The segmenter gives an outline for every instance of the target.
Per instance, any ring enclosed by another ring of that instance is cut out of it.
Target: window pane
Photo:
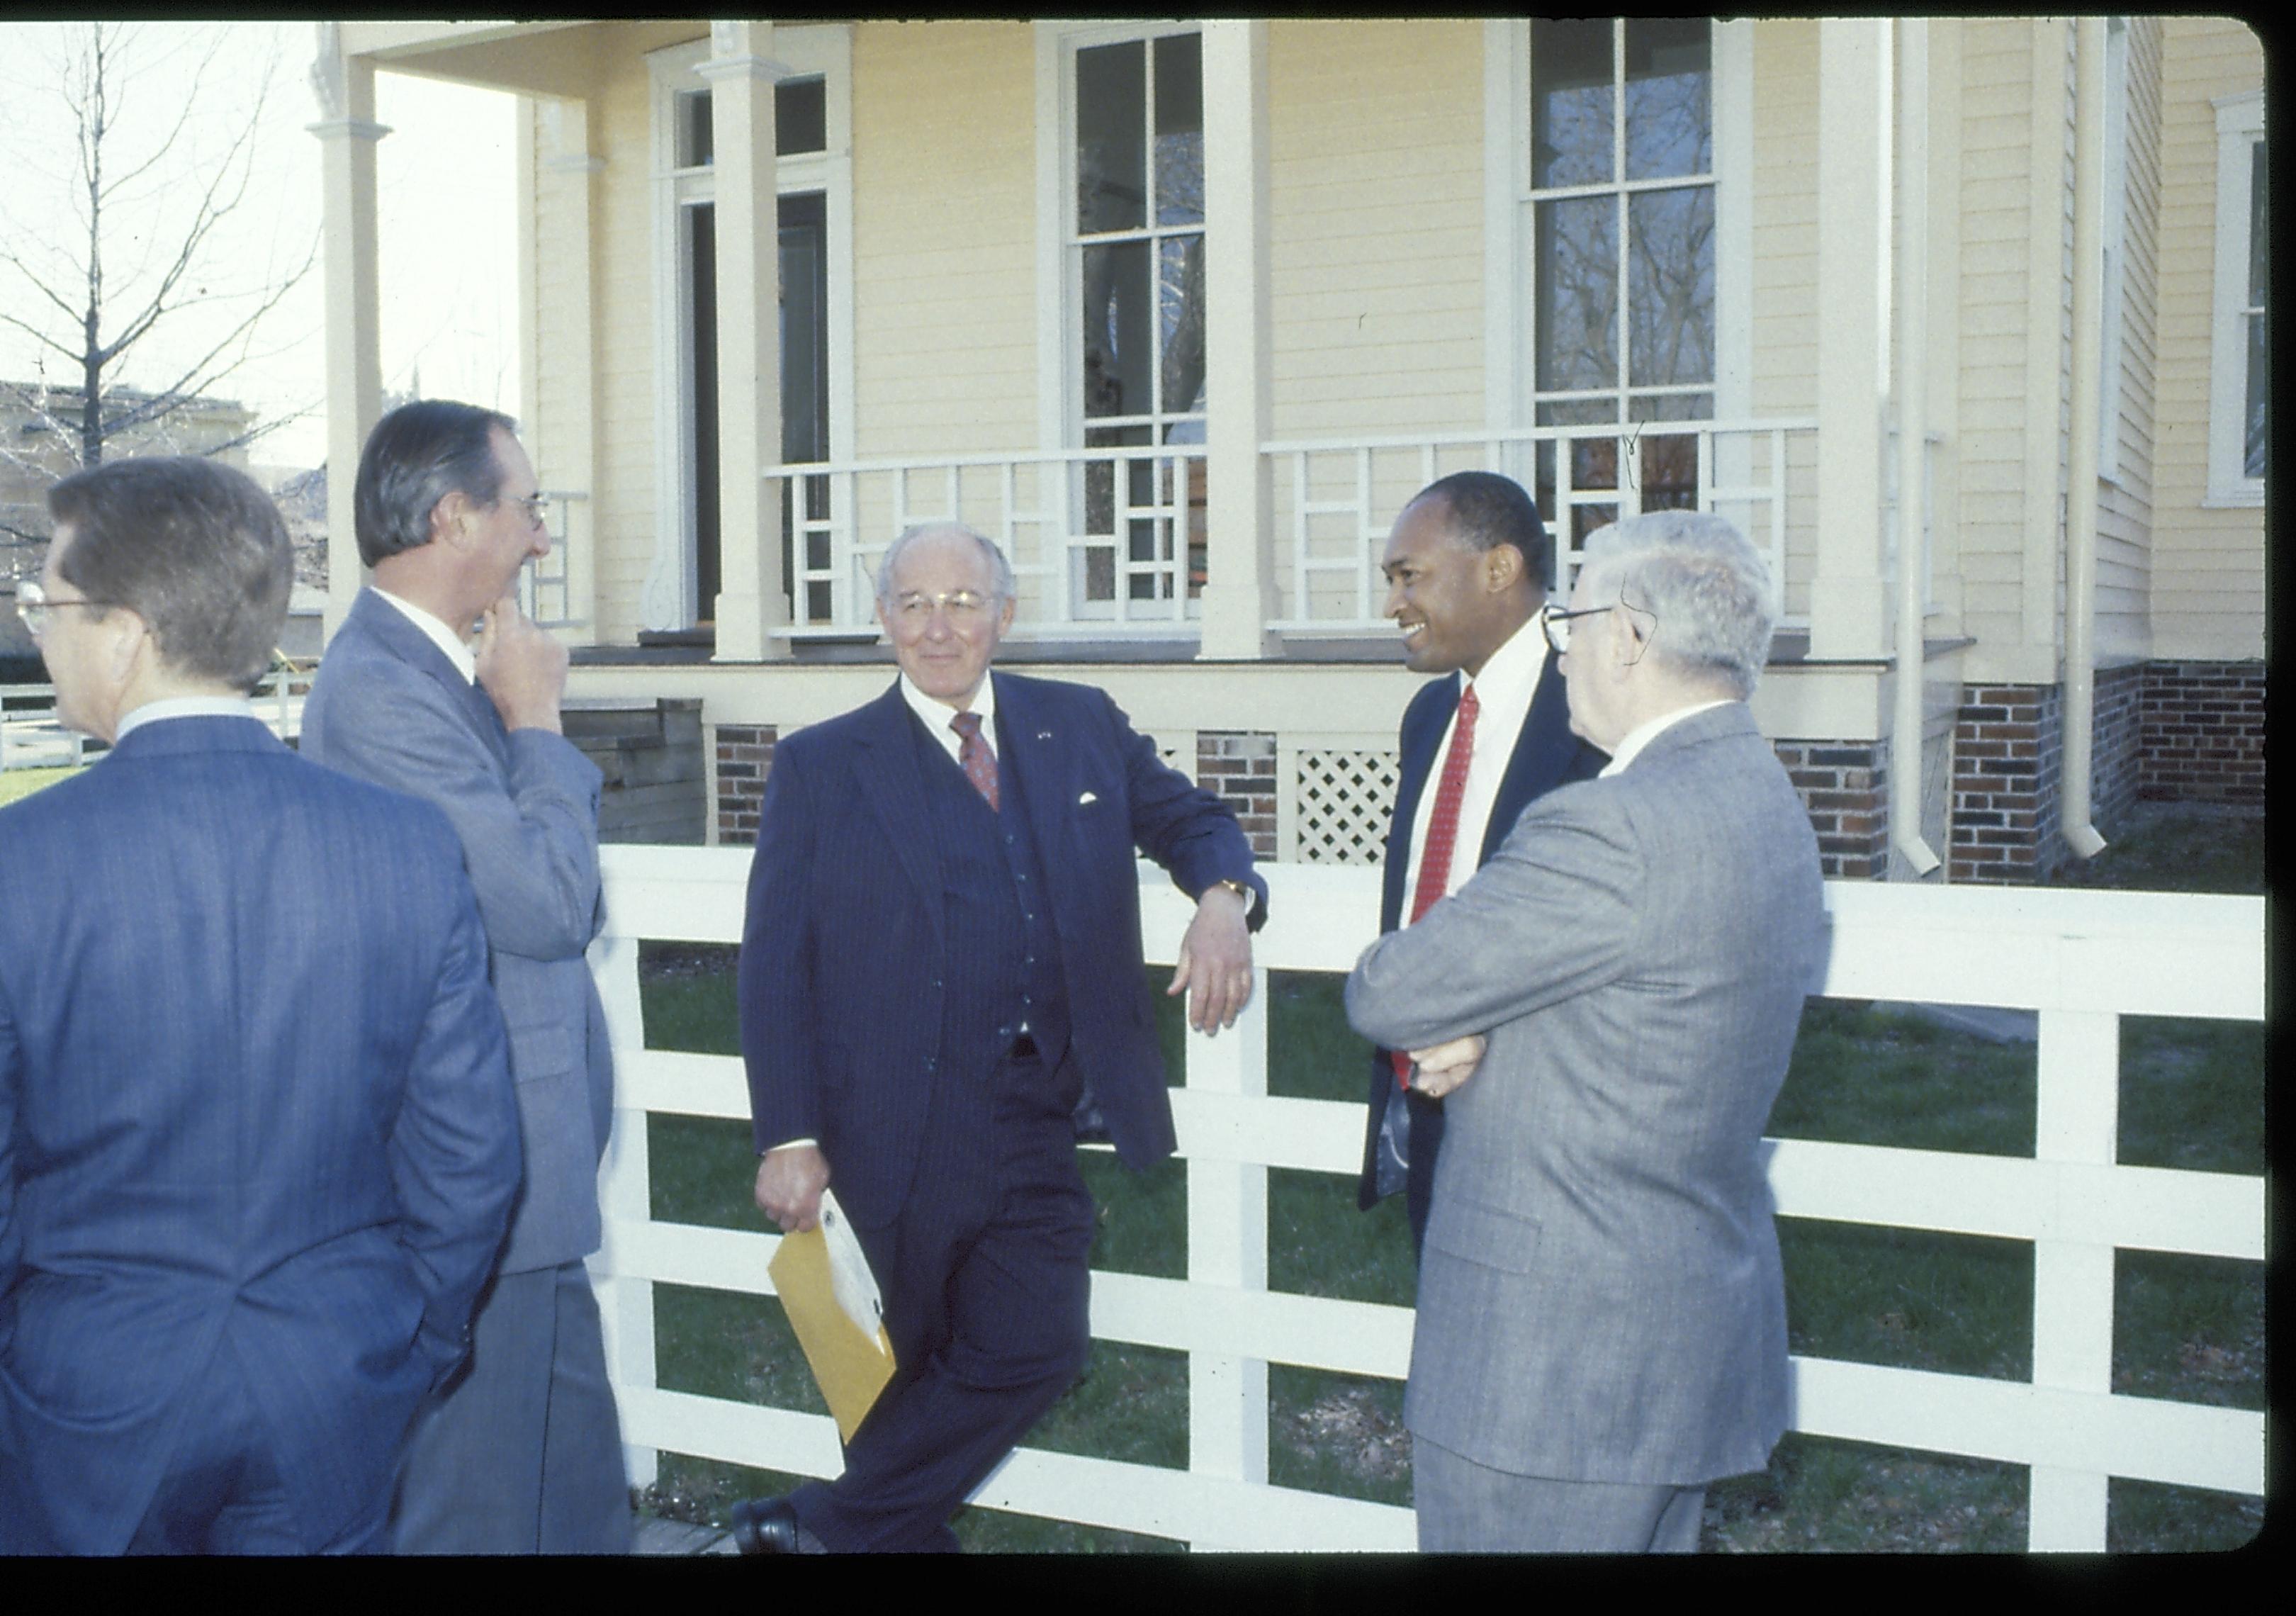
[[[775,148],[778,157],[825,151],[825,81],[816,78],[781,83],[775,88]]]
[[[1609,19],[1531,20],[1531,69],[1533,118],[1532,185],[1538,188],[1602,182],[1612,178],[1613,113],[1612,25]]]
[[[1627,176],[1631,179],[1708,173],[1711,169],[1710,21],[1703,18],[1628,19],[1625,25],[1625,126]]]
[[[1155,40],[1155,186],[1157,223],[1166,225],[1201,223],[1203,217],[1203,160],[1201,36],[1187,33]]]
[[[2243,475],[2252,479],[2267,476],[2268,430],[2267,407],[2269,383],[2265,315],[2248,316],[2247,388]]]
[[[1714,372],[1714,188],[1702,185],[1632,195],[1628,203],[1628,353],[1630,385],[1640,386],[1710,381]]]
[[[1146,153],[1144,148],[1145,54],[1144,42],[1134,41],[1080,50],[1077,57],[1077,142],[1078,232],[1083,234],[1141,227],[1145,222]]]
[[[1205,239],[1201,234],[1165,239],[1159,243],[1159,302],[1162,353],[1160,410],[1166,414],[1193,414],[1205,409]]]
[[[690,168],[711,165],[714,156],[710,91],[682,92],[676,97],[676,151],[674,158],[678,168]]]
[[[1082,249],[1084,413],[1087,417],[1144,414],[1150,412],[1152,357],[1149,244],[1144,241],[1089,247]]]
[[[2250,267],[2248,298],[2249,307],[2260,309],[2266,304],[2265,291],[2268,276],[2267,250],[2268,242],[2267,194],[2264,143],[2258,141],[2252,150],[2250,236]]]
[[[1618,263],[1615,227],[1617,203],[1611,195],[1538,203],[1534,250],[1537,256],[1537,384],[1541,392],[1616,387],[1618,381],[1615,340]]]

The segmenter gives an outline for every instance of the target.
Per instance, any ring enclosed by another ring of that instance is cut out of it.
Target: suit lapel
[[[1073,779],[1067,761],[1074,757],[1075,737],[1060,735],[1060,726],[1045,711],[1033,693],[1022,681],[1008,677],[998,681],[996,693],[1003,751],[1000,760],[1006,778],[1017,783],[1040,858],[1049,869],[1055,862],[1053,839],[1074,819],[1075,799],[1065,791]]]
[[[372,589],[363,592],[355,603],[346,630],[356,625],[392,655],[437,681],[498,761],[507,766],[507,733],[490,698],[480,685],[463,678],[460,670],[430,640],[389,602],[373,597]]]
[[[1496,852],[1528,804],[1578,775],[1572,770],[1582,751],[1582,742],[1570,731],[1566,687],[1551,649],[1543,666],[1538,686],[1501,783],[1479,852],[1478,867]]]
[[[1456,704],[1460,681],[1456,673],[1426,685],[1407,709],[1400,738],[1399,776],[1382,884],[1382,931],[1396,930],[1403,914],[1404,884],[1410,856],[1410,839],[1417,808],[1449,717]]]
[[[858,787],[878,816],[898,864],[920,896],[931,918],[937,947],[942,944],[941,882],[917,759],[913,717],[897,685],[863,710],[853,767]]]

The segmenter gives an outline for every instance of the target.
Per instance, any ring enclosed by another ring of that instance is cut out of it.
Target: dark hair
[[[1552,547],[1535,500],[1518,482],[1504,475],[1482,471],[1466,471],[1448,475],[1427,486],[1411,503],[1438,499],[1449,513],[1455,536],[1471,549],[1487,552],[1503,543],[1513,545],[1522,554],[1526,574],[1546,590],[1553,587]]]
[[[57,573],[92,599],[132,609],[150,626],[160,660],[172,670],[250,691],[268,668],[286,616],[293,578],[293,553],[284,522],[271,497],[244,473],[204,458],[124,458],[85,470],[58,481],[48,492],[48,506],[56,526],[70,528],[70,543],[57,562]]]
[[[421,400],[395,408],[376,425],[363,449],[354,489],[354,528],[361,561],[371,568],[385,558],[430,543],[432,509],[450,492],[460,492],[479,504],[492,504],[500,495],[501,475],[491,441],[495,430],[514,434],[514,421],[498,412],[449,400]]]

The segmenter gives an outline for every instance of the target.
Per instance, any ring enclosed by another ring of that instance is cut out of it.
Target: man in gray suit
[[[1669,511],[1633,518],[1591,535],[1569,608],[1544,614],[1567,682],[1572,729],[1613,756],[1598,779],[1562,787],[1529,808],[1495,858],[1415,924],[1374,943],[1347,984],[1350,1021],[1380,1045],[1415,1052],[1423,1084],[1450,1097],[1423,1263],[1405,1420],[1413,1432],[1420,1546],[1431,1551],[1694,1551],[1707,1482],[1762,1466],[1787,1420],[1784,1287],[1760,1138],[1823,957],[1824,926],[1817,850],[1806,811],[1744,705],[1766,660],[1776,608],[1766,562],[1731,524],[1713,516]]]
[[[524,1151],[526,1183],[494,1281],[479,1305],[469,1374],[425,1410],[414,1431],[393,1518],[401,1553],[620,1553],[632,1540],[628,1496],[598,1312],[583,1260],[601,1242],[595,1177],[611,1125],[611,1071],[603,1012],[584,953],[603,923],[596,839],[601,774],[561,733],[567,652],[521,613],[511,590],[521,565],[548,550],[534,472],[505,416],[463,404],[426,400],[396,409],[378,424],[363,452],[354,496],[357,541],[373,577],[325,652],[305,710],[301,747],[306,757],[438,804],[458,833],[487,934],[491,979],[508,1028]]]

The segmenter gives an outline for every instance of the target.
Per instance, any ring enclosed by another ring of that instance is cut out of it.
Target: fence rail
[[[2265,1253],[2262,1178],[2117,1164],[2118,1018],[2125,1013],[2259,1021],[2264,1008],[2263,901],[2259,898],[1828,883],[1835,934],[1827,996],[2024,1007],[2039,1011],[2037,1150],[2030,1159],[1773,1140],[1769,1173],[1781,1214],[2029,1240],[2035,1247],[2032,1380],[2000,1381],[1797,1356],[1792,1362],[1793,1429],[1812,1434],[1977,1456],[2030,1467],[2030,1546],[2036,1550],[2101,1551],[2110,1477],[2261,1494],[2264,1415],[2110,1392],[2116,1246],[2260,1260]],[[973,1495],[980,1505],[1180,1539],[1201,1549],[1409,1549],[1414,1540],[1408,1510],[1267,1485],[1267,1365],[1272,1361],[1399,1379],[1408,1369],[1411,1310],[1267,1290],[1267,1171],[1271,1166],[1352,1176],[1360,1157],[1358,1107],[1267,1095],[1266,971],[1345,971],[1375,932],[1379,876],[1372,868],[1267,866],[1274,901],[1256,953],[1262,987],[1232,1035],[1187,1038],[1185,1086],[1172,1095],[1189,1181],[1186,1279],[1095,1273],[1091,1313],[1094,1334],[1189,1354],[1190,1465],[1183,1471],[1021,1449]],[[644,1127],[647,1112],[746,1118],[746,1087],[738,1059],[644,1050],[637,977],[638,939],[728,943],[740,938],[747,858],[743,850],[611,847],[605,855],[610,931],[592,949],[619,1062],[618,1125],[602,1183],[608,1235],[592,1266],[608,1322],[608,1353],[636,1480],[650,1479],[658,1448],[798,1474],[835,1474],[840,1459],[828,1418],[662,1390],[656,1384],[652,1285],[658,1282],[767,1295],[774,1236],[652,1222]],[[1159,871],[1142,866],[1144,935],[1151,961],[1172,960],[1188,910]]]

